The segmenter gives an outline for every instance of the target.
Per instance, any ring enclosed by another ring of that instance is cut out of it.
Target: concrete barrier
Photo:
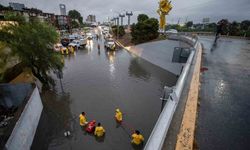
[[[149,138],[144,148],[146,150],[158,150],[162,149],[163,144],[173,117],[175,111],[181,96],[186,79],[188,74],[194,57],[197,51],[196,47],[200,45],[196,36],[180,35],[171,35],[170,39],[183,41],[189,44],[195,48],[195,51],[192,51],[189,56],[187,63],[186,63],[180,76],[175,87],[174,87],[173,91],[168,98],[166,103],[163,109]]]
[[[6,144],[5,145],[5,149],[8,150],[27,150],[31,147],[33,140],[39,121],[40,117],[43,107],[38,89],[39,88],[35,87],[20,117],[16,123],[16,124]]]

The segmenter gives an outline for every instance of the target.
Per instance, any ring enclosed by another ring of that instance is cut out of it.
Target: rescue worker
[[[122,111],[121,113],[120,109],[117,108],[116,111],[115,118],[118,123],[121,123],[123,118],[122,117]]]
[[[101,125],[101,123],[98,123],[97,127],[95,128],[94,135],[96,135],[98,137],[102,137],[104,135],[105,131],[105,130]]]
[[[81,125],[82,127],[88,124],[88,122],[86,120],[85,112],[82,112],[79,116],[80,127]]]
[[[132,134],[132,142],[131,140],[132,144],[138,145],[142,144],[143,140],[144,142],[144,137],[142,136],[138,130],[134,130],[136,131]]]

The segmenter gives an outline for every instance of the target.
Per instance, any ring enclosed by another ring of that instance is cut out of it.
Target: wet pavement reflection
[[[57,84],[56,91],[44,91],[42,95],[44,107],[44,109],[34,141],[31,149],[58,149],[63,150],[74,149],[85,149],[92,150],[101,149],[105,150],[118,149],[142,149],[142,147],[132,147],[130,136],[133,130],[139,129],[144,136],[146,142],[157,120],[161,107],[161,103],[160,98],[162,91],[164,85],[171,86],[175,85],[177,78],[175,75],[131,54],[125,50],[119,49],[113,52],[104,50],[103,40],[101,41],[94,40],[89,42],[85,49],[76,51],[75,55],[65,56],[65,68],[63,71],[62,88],[60,85],[60,80],[56,78]],[[94,136],[87,133],[79,126],[78,116],[82,111],[86,112],[87,121],[95,120],[102,123],[106,131],[106,135],[101,139],[96,139]],[[114,119],[115,109],[119,107],[124,114],[124,122],[121,126],[117,125]],[[68,138],[63,135],[66,130],[70,130],[71,134]],[[100,45],[100,50],[97,49],[98,41]]]
[[[201,82],[200,104],[196,134],[198,147],[203,150],[212,150],[210,149],[219,150],[226,149],[231,150],[241,149],[243,150],[250,149],[250,116],[249,118],[250,110],[250,105],[249,101],[250,93],[249,89],[250,85],[250,45],[249,41],[236,39],[224,38],[219,39],[216,45],[212,45],[214,39],[210,37],[201,37],[200,39],[204,46],[205,47],[203,61],[203,67],[207,68],[202,74]]]

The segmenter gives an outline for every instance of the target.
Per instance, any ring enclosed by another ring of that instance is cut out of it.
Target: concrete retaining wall
[[[40,117],[43,107],[38,89],[36,86],[33,91],[18,121],[17,121],[15,126],[5,146],[5,149],[10,150],[27,150],[31,147],[36,130],[37,127],[39,122]]]
[[[146,150],[152,150],[152,149],[156,150],[160,150],[162,147],[170,125],[176,108],[180,99],[180,97],[182,93],[183,88],[186,82],[185,82],[191,66],[195,53],[196,52],[200,49],[196,49],[200,44],[197,39],[199,38],[195,37],[192,37],[185,35],[171,35],[170,39],[176,40],[180,40],[187,43],[191,45],[195,48],[196,51],[193,51],[191,53],[186,64],[185,65],[181,75],[180,76],[175,87],[167,100],[166,104],[163,109],[150,136],[144,148]]]

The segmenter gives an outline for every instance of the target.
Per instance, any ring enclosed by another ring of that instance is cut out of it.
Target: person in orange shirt
[[[142,144],[143,140],[144,142],[144,137],[142,136],[138,130],[134,130],[136,131],[132,134],[132,142],[131,140],[132,144],[138,145]]]

